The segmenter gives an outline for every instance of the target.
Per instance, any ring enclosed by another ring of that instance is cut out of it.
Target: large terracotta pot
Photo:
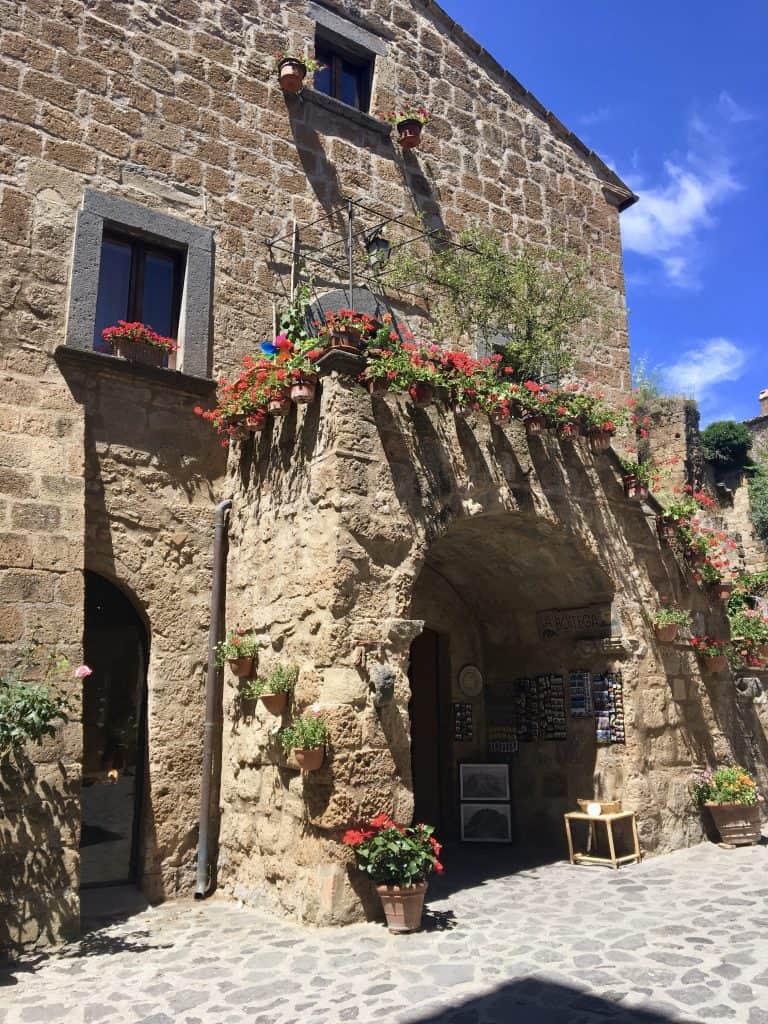
[[[634,476],[628,475],[623,477],[623,484],[626,497],[631,500],[640,501],[647,499],[649,495],[649,490],[648,485],[644,482],[639,480]]]
[[[725,670],[728,666],[728,660],[726,655],[715,655],[717,656],[703,658],[703,664],[708,671],[715,672],[720,672]]]
[[[278,66],[278,75],[281,88],[285,93],[294,94],[301,92],[306,74],[306,66],[300,61],[293,59],[282,59]]]
[[[282,714],[287,704],[287,692],[281,692],[279,693],[269,693],[261,694],[260,698],[265,707],[271,714],[276,715]]]
[[[676,623],[672,623],[666,626],[656,626],[655,629],[657,639],[663,643],[669,643],[674,641],[677,637],[679,628]]]
[[[422,130],[423,126],[421,122],[415,119],[407,119],[397,123],[396,125],[399,137],[399,142],[403,149],[413,149],[418,147],[421,142]]]
[[[294,381],[290,389],[290,398],[292,402],[298,405],[311,403],[315,398],[317,383],[316,377],[308,377]]]
[[[602,451],[610,449],[613,436],[611,432],[593,428],[589,432],[589,439],[593,450]]]
[[[524,425],[528,436],[536,436],[541,434],[547,427],[547,421],[544,415],[536,414],[529,414],[524,417]]]
[[[427,883],[423,882],[407,887],[380,885],[376,887],[381,900],[386,918],[388,930],[392,933],[406,933],[420,930],[425,896],[427,889]]]
[[[234,675],[240,678],[248,678],[251,674],[253,667],[254,658],[252,657],[242,657],[233,659],[229,659],[228,663]]]
[[[152,345],[121,339],[115,341],[114,346],[115,355],[132,362],[159,367],[163,366],[163,361],[167,354],[165,350]]]
[[[325,747],[317,747],[304,749],[297,748],[293,750],[294,757],[299,767],[302,771],[315,771],[322,767],[324,757]]]
[[[337,348],[355,353],[361,352],[361,332],[355,328],[349,327],[345,329],[340,329],[335,331],[329,335],[329,347],[333,348]]]
[[[708,808],[712,816],[722,842],[733,845],[753,845],[759,843],[761,838],[761,816],[759,803],[751,806],[734,803],[716,803],[706,802],[704,806]]]
[[[412,400],[416,406],[421,407],[429,406],[433,403],[434,395],[434,388],[432,384],[425,382],[416,382],[409,387],[409,393]]]

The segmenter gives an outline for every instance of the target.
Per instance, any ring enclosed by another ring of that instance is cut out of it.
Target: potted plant
[[[620,462],[622,470],[622,481],[626,497],[631,500],[640,501],[645,500],[649,497],[650,485],[656,474],[655,466],[648,460],[633,461],[620,458]]]
[[[285,365],[289,376],[290,384],[290,400],[295,404],[299,405],[311,403],[316,396],[318,377],[317,373],[316,362],[325,350],[317,338],[309,338],[299,343],[292,343],[292,349]]]
[[[129,361],[161,367],[168,356],[176,352],[179,346],[174,339],[160,335],[149,326],[139,322],[127,322],[120,319],[117,326],[106,327],[101,333],[104,340],[112,346],[116,355]]]
[[[282,714],[286,707],[288,696],[292,691],[298,678],[298,667],[289,665],[279,664],[268,672],[266,676],[247,680],[241,688],[241,694],[246,699],[260,699],[268,711],[275,715]]]
[[[325,322],[315,322],[319,336],[327,339],[327,343],[330,348],[338,348],[358,355],[363,350],[365,343],[377,333],[379,325],[375,319],[367,314],[348,309],[326,313]]]
[[[432,827],[424,824],[409,826],[398,826],[386,813],[379,813],[364,828],[347,830],[342,841],[353,849],[359,869],[374,882],[382,904],[389,931],[393,933],[413,932],[420,929],[428,877],[433,871],[442,872],[443,867],[439,860],[441,847],[434,837]]]
[[[733,645],[743,659],[755,667],[754,663],[762,661],[768,654],[768,622],[757,609],[751,609],[743,606],[729,615],[729,621]]]
[[[424,106],[411,106],[379,114],[379,117],[396,127],[398,134],[398,140],[403,149],[414,149],[420,145],[423,127],[430,121],[431,117]]]
[[[441,361],[442,352],[438,345],[425,345],[403,341],[402,347],[407,357],[403,373],[403,382],[407,382],[407,389],[411,399],[417,407],[425,407],[431,405],[434,399],[435,388],[442,384]]]
[[[666,500],[664,510],[657,518],[657,530],[660,540],[670,546],[686,529],[690,529],[690,522],[700,508],[691,496],[683,496],[672,500]],[[691,538],[680,537],[686,541]]]
[[[249,678],[253,669],[254,659],[262,643],[253,630],[247,629],[238,629],[229,633],[225,639],[217,644],[215,650],[216,661],[219,666],[228,663],[234,675],[240,678]]]
[[[715,640],[706,636],[692,636],[691,643],[695,651],[700,657],[705,667],[714,672],[724,671],[728,665],[727,654],[730,648],[728,642]]]
[[[519,401],[526,433],[529,436],[537,436],[544,432],[549,426],[548,418],[546,414],[547,403],[549,398],[549,388],[533,380],[525,380],[519,390]]]
[[[308,73],[313,74],[325,69],[325,66],[313,59],[295,55],[285,51],[278,51],[273,54],[276,62],[280,86],[284,93],[297,94],[303,89],[304,81]]]
[[[691,622],[690,613],[686,610],[669,606],[662,606],[655,614],[652,620],[657,639],[663,643],[673,642],[677,638],[680,628],[690,627]]]
[[[367,348],[365,368],[360,376],[360,381],[372,395],[380,394],[390,389],[403,390],[403,378],[406,373],[409,361],[407,354],[403,349],[399,335],[391,329],[390,323],[386,323],[376,331]],[[384,318],[392,319],[386,313]]]
[[[722,842],[731,845],[753,845],[761,841],[761,820],[760,805],[763,801],[759,795],[754,777],[743,768],[737,765],[719,767],[715,770],[703,770],[695,773],[691,786],[694,798],[699,805],[707,808],[711,814]]]
[[[301,771],[312,771],[317,770],[322,766],[328,734],[327,724],[315,712],[295,719],[290,725],[281,731],[280,740],[284,751],[287,755],[292,749],[294,757]]]
[[[26,643],[10,669],[0,672],[0,767],[5,762],[20,755],[28,742],[42,743],[45,737],[52,737],[59,727],[69,722],[75,708],[62,683],[70,673],[70,661],[55,647],[46,654],[41,651],[39,640],[33,639]],[[80,665],[71,672],[76,679],[85,679],[93,673],[87,665]],[[33,676],[32,682],[24,680],[26,676]]]

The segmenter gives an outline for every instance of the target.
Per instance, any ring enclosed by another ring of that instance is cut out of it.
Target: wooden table
[[[620,864],[635,860],[639,862],[642,858],[639,841],[635,812],[631,811],[625,811],[595,815],[590,815],[584,812],[578,811],[565,813],[565,826],[571,864],[584,863],[610,864],[616,871]],[[618,821],[631,819],[634,848],[632,853],[616,857],[616,852],[613,831],[613,824]],[[583,821],[589,823],[590,827],[588,836],[587,851],[583,853],[574,851],[571,825],[571,821]],[[590,852],[595,834],[595,825],[598,821],[605,824],[610,857],[600,857]]]

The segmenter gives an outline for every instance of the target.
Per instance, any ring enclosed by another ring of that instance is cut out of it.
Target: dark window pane
[[[174,277],[175,259],[170,255],[151,251],[147,252],[144,273],[144,288],[141,318],[143,323],[150,326],[161,335],[170,336],[174,333]]]
[[[342,62],[341,81],[341,94],[339,98],[348,105],[360,108],[359,84],[361,73],[359,69],[351,65],[346,62]]]
[[[93,345],[95,350],[108,353],[112,352],[111,346],[102,339],[101,332],[104,328],[115,325],[118,321],[127,317],[130,286],[132,249],[130,244],[110,239],[105,239],[102,243],[95,328]]]
[[[317,60],[325,64],[325,68],[321,71],[316,72],[313,77],[312,85],[315,90],[330,95],[332,94],[332,56],[321,53],[317,53]]]

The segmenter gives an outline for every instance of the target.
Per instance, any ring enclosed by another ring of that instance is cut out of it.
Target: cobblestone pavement
[[[170,903],[93,931],[54,956],[30,958],[0,977],[0,1023],[30,1022],[137,1024],[328,1024],[379,1022],[469,1024],[584,1024],[600,1022],[729,1021],[768,1024],[768,845],[761,846],[728,851],[706,844],[616,871],[559,862],[480,882],[473,875],[487,850],[472,849],[469,868],[432,886],[427,931],[409,936],[392,936],[379,924],[320,930],[300,927],[222,900]],[[461,874],[469,886],[451,892]]]

